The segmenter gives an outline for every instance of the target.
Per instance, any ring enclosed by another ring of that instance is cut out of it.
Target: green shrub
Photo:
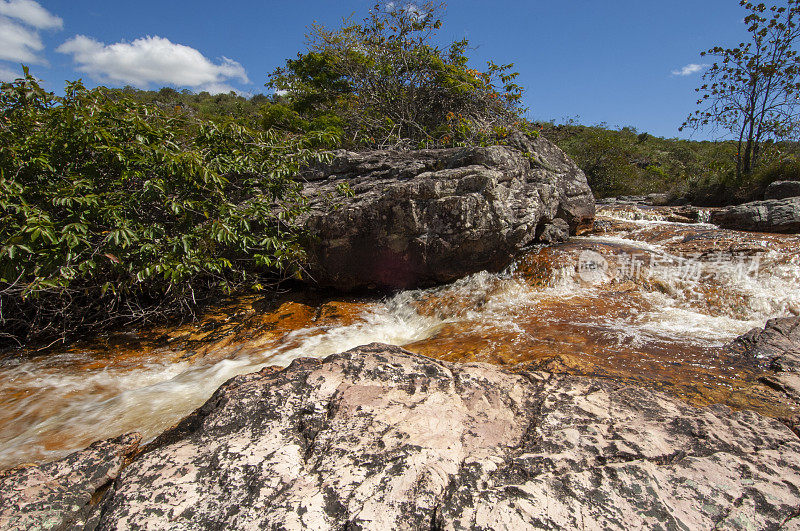
[[[127,86],[121,89],[112,88],[107,90],[107,95],[113,99],[121,98],[152,106],[156,106],[166,111],[172,111],[205,120],[211,120],[221,123],[232,121],[251,128],[259,128],[261,117],[260,111],[263,104],[268,102],[270,98],[262,94],[257,94],[249,98],[233,93],[212,95],[205,91],[196,94],[186,89],[179,91],[167,87],[156,91],[142,90]]]
[[[141,104],[101,88],[89,91],[79,82],[67,84],[64,98],[45,92],[26,71],[26,78],[3,84],[0,96],[0,324],[3,337],[21,342],[34,338],[65,337],[82,328],[149,319],[154,316],[190,310],[204,295],[258,282],[259,273],[291,270],[299,255],[298,236],[288,223],[305,209],[305,203],[292,177],[303,163],[319,156],[306,147],[321,138],[283,137],[274,132],[257,132],[234,123],[219,124]]]
[[[296,133],[309,129],[309,124],[296,111],[285,105],[278,103],[267,103],[261,107],[260,112],[261,118],[261,127],[265,130],[278,129],[290,132]]]
[[[466,54],[469,45],[467,40],[456,41],[444,48],[434,45],[434,37],[443,24],[437,15],[444,6],[434,1],[398,7],[393,4],[376,4],[361,23],[346,18],[340,28],[330,29],[315,24],[308,38],[310,48],[271,73],[268,86],[280,91],[281,97],[298,115],[312,124],[320,115],[335,116],[348,146],[395,146],[418,147],[480,143],[518,125],[520,120],[522,88],[514,83],[517,73],[511,71],[513,64],[499,65],[489,62],[483,72],[470,68]]]
[[[756,181],[761,185],[765,187],[773,182],[780,181],[800,181],[800,161],[795,157],[790,157],[784,159],[775,161],[770,164],[758,169],[755,176]]]

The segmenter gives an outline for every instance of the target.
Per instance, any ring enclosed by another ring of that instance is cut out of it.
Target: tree
[[[764,141],[786,139],[796,135],[800,121],[797,113],[800,89],[800,61],[796,47],[800,30],[798,19],[800,15],[800,0],[787,0],[785,5],[768,5],[741,0],[740,5],[750,13],[744,19],[751,40],[732,48],[714,47],[700,55],[717,58],[703,76],[703,85],[695,90],[702,95],[697,103],[700,108],[688,117],[680,129],[687,127],[702,128],[712,124],[731,132],[738,141],[738,153],[736,163],[737,178],[750,174],[758,164]]]
[[[513,65],[488,64],[485,73],[469,68],[467,55],[468,41],[459,40],[442,49],[434,44],[436,33],[443,25],[439,17],[444,5],[430,1],[401,7],[393,2],[375,5],[361,23],[346,18],[340,28],[328,29],[315,23],[308,37],[308,49],[273,72],[267,85],[277,90],[292,109],[309,121],[324,115],[335,115],[345,131],[345,139],[352,144],[395,145],[410,141],[415,145],[473,140],[481,134],[500,133],[519,119],[522,88],[512,82],[517,74],[510,71]]]
[[[142,322],[158,316],[190,312],[204,298],[242,286],[258,285],[264,275],[281,270],[291,273],[301,258],[300,235],[292,221],[307,208],[300,184],[293,179],[300,168],[325,157],[308,147],[322,140],[255,131],[232,122],[218,123],[159,106],[142,104],[103,88],[88,90],[79,82],[68,83],[63,97],[46,92],[25,69],[25,77],[0,86],[0,344],[65,336],[91,328],[110,327],[122,322]]]

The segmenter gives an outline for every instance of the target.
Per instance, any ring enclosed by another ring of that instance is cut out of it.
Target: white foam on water
[[[642,270],[648,280],[657,280],[664,291],[642,291],[654,310],[627,320],[610,320],[597,326],[615,328],[620,334],[638,344],[654,340],[674,340],[706,346],[720,346],[755,327],[764,325],[768,319],[800,313],[800,250],[785,263],[778,263],[787,256],[773,249],[758,257],[729,257],[719,261],[690,259],[666,253],[664,243],[654,244],[636,239],[636,230],[625,236],[593,236],[578,239],[591,243],[607,243],[649,252],[657,263],[673,263],[674,267],[647,267]],[[704,284],[709,277],[715,285],[720,298],[710,312]],[[685,273],[691,268],[699,268],[701,278],[693,278]]]
[[[544,286],[530,284],[516,274],[514,265],[501,274],[477,273],[443,287],[402,292],[384,301],[367,304],[359,320],[351,325],[332,328],[310,327],[289,332],[279,346],[253,355],[240,355],[234,359],[163,362],[153,358],[134,365],[74,370],[89,359],[84,354],[72,353],[28,359],[6,359],[0,362],[0,418],[17,418],[0,437],[0,469],[25,461],[54,459],[96,440],[138,430],[147,438],[153,437],[202,404],[223,383],[234,376],[258,370],[267,365],[287,365],[299,356],[321,357],[372,342],[403,345],[433,337],[446,323],[468,322],[470,327],[524,333],[516,319],[522,313],[548,319],[536,310],[541,301],[604,296],[600,285],[589,285],[577,276],[575,264],[569,263],[552,272],[550,281]],[[600,319],[590,324],[622,342],[644,344],[652,341],[720,345],[773,317],[800,312],[800,252],[789,258],[774,249],[763,256],[759,275],[741,275],[736,264],[715,264],[715,281],[720,285],[721,305],[710,312],[701,285],[676,278],[667,270],[649,272],[652,280],[657,280],[668,289],[639,293],[650,307],[644,311],[631,311],[629,317]],[[668,258],[664,246],[636,240],[636,230],[618,235],[583,237],[572,240],[589,248],[594,245],[612,244]],[[436,310],[422,316],[416,308],[428,298],[433,298]],[[640,220],[636,223],[663,223],[657,220]]]
[[[150,363],[134,369],[110,366],[97,370],[76,372],[69,367],[87,359],[79,354],[19,361],[11,359],[0,371],[0,381],[30,391],[26,396],[4,404],[4,416],[17,416],[20,429],[0,434],[0,469],[30,460],[50,460],[64,455],[63,444],[52,450],[46,449],[44,440],[62,435],[75,443],[68,448],[77,449],[94,440],[111,437],[130,431],[138,431],[146,438],[154,437],[203,403],[222,383],[235,376],[259,370],[268,365],[286,365],[300,356],[321,357],[373,342],[401,345],[426,338],[436,332],[440,320],[419,315],[410,307],[393,299],[364,315],[362,320],[349,326],[328,329],[308,328],[290,332],[284,342],[296,347],[270,349],[255,355],[223,360],[210,364],[204,362]]]
[[[625,208],[604,206],[597,210],[597,215],[614,220],[633,223],[643,227],[662,226],[667,226],[671,225],[680,226],[687,226],[684,222],[669,221],[668,218],[674,213],[656,209],[642,209],[629,207]],[[692,224],[693,227],[716,229],[718,227],[710,223],[711,209],[698,209],[697,223]]]
[[[361,345],[376,342],[400,346],[432,336],[444,322],[437,318],[421,316],[406,302],[402,294],[392,298],[369,313],[362,314],[362,320],[348,326],[333,328],[320,333],[320,329],[312,327],[290,332],[286,337],[287,341],[294,339],[300,341],[300,346],[285,350],[269,350],[262,353],[263,360],[267,360],[270,365],[287,365],[293,360],[301,356],[323,357],[332,354],[345,351]]]

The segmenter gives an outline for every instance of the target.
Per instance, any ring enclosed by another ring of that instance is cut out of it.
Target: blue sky
[[[515,62],[531,118],[562,121],[573,117],[582,123],[632,127],[664,137],[689,137],[677,129],[694,105],[702,68],[703,61],[698,52],[715,45],[733,45],[746,37],[738,0],[617,0],[602,2],[583,0],[494,0],[450,0],[441,37],[445,41],[467,37],[472,45],[473,66],[480,68],[488,58],[498,63]],[[82,77],[88,85],[189,88],[193,90],[264,92],[267,73],[303,49],[308,26],[315,21],[334,27],[350,13],[360,19],[373,3],[367,0],[217,1],[138,0],[134,2],[83,0],[0,0],[0,78],[14,77],[24,61],[49,89],[59,91],[64,81]],[[694,138],[714,137],[700,132]]]

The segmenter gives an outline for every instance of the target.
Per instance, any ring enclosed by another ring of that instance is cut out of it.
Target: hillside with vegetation
[[[751,174],[736,176],[737,142],[729,141],[670,139],[654,136],[631,127],[612,129],[602,126],[590,126],[573,123],[566,124],[540,123],[534,126],[567,153],[586,174],[592,188],[598,198],[626,195],[667,194],[675,201],[686,201],[703,206],[718,206],[762,198],[766,185],[778,180],[800,180],[800,143],[787,141],[767,143],[763,150],[763,161]]]
[[[603,125],[584,125],[573,119],[567,123],[533,122],[518,114],[508,129],[499,129],[482,138],[483,142],[501,142],[504,131],[522,128],[531,133],[542,134],[566,152],[586,174],[597,198],[658,193],[668,194],[676,201],[683,200],[705,206],[719,206],[760,198],[769,183],[779,180],[800,180],[800,143],[789,141],[767,142],[763,150],[763,160],[752,174],[736,178],[737,142],[732,140],[695,140],[658,137],[631,127],[613,128]],[[262,130],[277,130],[295,134],[325,131],[336,137],[338,146],[353,149],[368,149],[385,145],[387,140],[373,141],[355,126],[350,133],[355,140],[349,142],[341,125],[345,120],[329,113],[303,117],[287,97],[258,95],[247,97],[234,94],[217,94],[181,92],[166,88],[158,91],[145,91],[129,87],[108,91],[115,97],[128,97],[139,102],[221,123],[232,122]],[[464,127],[462,136],[448,134],[422,143],[426,146],[467,145],[476,141],[469,129]],[[450,133],[455,129],[445,117],[444,133]]]

